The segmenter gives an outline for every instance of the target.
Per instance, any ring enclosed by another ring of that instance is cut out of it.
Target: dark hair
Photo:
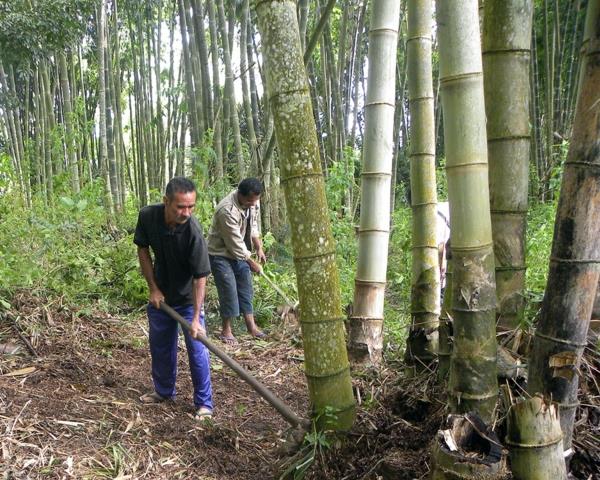
[[[187,178],[183,177],[173,177],[168,183],[166,187],[165,194],[169,199],[172,199],[175,193],[181,193],[196,192],[196,186],[193,181]]]
[[[250,177],[252,178],[247,178],[241,181],[238,186],[238,191],[242,196],[246,197],[251,194],[256,195],[261,195],[263,192],[263,187],[262,183],[259,179]]]

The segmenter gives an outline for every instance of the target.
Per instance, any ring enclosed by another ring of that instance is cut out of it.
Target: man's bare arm
[[[198,333],[206,336],[206,332],[200,321],[200,316],[204,302],[207,277],[202,277],[193,279],[193,286],[192,291],[194,311],[193,318],[191,324],[191,336],[196,337]]]
[[[160,308],[160,302],[165,300],[163,294],[157,285],[153,269],[153,264],[149,249],[146,247],[138,247],[138,258],[143,275],[147,282],[150,292],[149,301],[156,309]]]

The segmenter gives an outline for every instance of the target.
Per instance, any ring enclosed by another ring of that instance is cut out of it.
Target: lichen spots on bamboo
[[[341,374],[348,366],[341,315],[341,303],[335,258],[331,255],[332,243],[317,139],[311,103],[299,40],[295,3],[290,1],[263,3],[256,11],[263,45],[271,108],[273,112],[277,142],[282,162],[282,181],[290,223],[299,297],[302,307],[301,322],[305,355],[305,365],[311,399],[317,411],[329,405],[343,413],[333,426],[339,428],[350,428],[354,417],[352,389],[349,373]]]

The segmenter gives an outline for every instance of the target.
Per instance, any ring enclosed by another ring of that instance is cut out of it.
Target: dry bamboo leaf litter
[[[276,464],[287,458],[280,447],[288,425],[253,391],[214,358],[212,371],[215,402],[215,423],[209,426],[199,426],[192,418],[191,384],[184,350],[180,350],[177,400],[149,408],[138,403],[138,397],[151,388],[144,316],[127,321],[100,311],[80,317],[58,301],[49,304],[22,291],[14,303],[21,325],[35,324],[29,334],[39,356],[37,361],[24,345],[8,362],[0,355],[0,374],[35,367],[25,375],[0,377],[0,457],[14,478],[112,478],[153,479],[164,478],[259,479],[276,478]],[[405,478],[424,478],[428,473],[429,445],[444,414],[443,393],[437,390],[433,373],[410,379],[401,376],[402,365],[391,362],[377,372],[355,373],[354,390],[361,401],[357,423],[344,441],[332,441],[332,448],[319,454],[307,478],[374,479],[402,470]],[[240,345],[228,352],[300,413],[307,413],[308,403],[303,366],[303,351],[299,348],[297,327],[284,326],[287,330],[275,330],[266,344],[240,338]],[[600,425],[597,350],[592,349],[581,368],[584,377],[592,380],[582,385],[582,415],[576,429],[576,455],[573,460],[583,479],[598,473],[590,469],[599,464],[598,443]],[[0,318],[0,343],[20,344],[12,328]]]

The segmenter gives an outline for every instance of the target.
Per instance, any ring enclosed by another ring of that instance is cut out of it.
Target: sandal
[[[200,421],[207,421],[212,419],[212,410],[204,406],[197,409],[195,415],[194,414],[194,419]]]
[[[223,343],[227,345],[234,346],[238,344],[238,342],[236,338],[232,335],[226,335],[220,334],[218,337]]]
[[[169,399],[167,398],[162,396],[155,391],[153,392],[142,395],[139,399],[143,404],[156,404],[161,403]]]

